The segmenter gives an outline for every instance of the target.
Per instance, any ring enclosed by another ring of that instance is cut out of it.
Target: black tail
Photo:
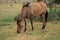
[[[45,22],[47,22],[48,14],[47,10],[46,12],[45,17]]]

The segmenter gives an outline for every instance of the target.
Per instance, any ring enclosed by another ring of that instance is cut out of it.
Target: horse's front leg
[[[34,30],[33,27],[33,21],[31,17],[30,19],[31,23],[32,31]]]
[[[26,19],[24,19],[25,23],[25,27],[24,32],[27,30],[26,27],[27,23],[26,25]]]

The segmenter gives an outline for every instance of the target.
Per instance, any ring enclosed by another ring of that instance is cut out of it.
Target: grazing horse
[[[42,18],[43,22],[42,30],[45,29],[46,24],[48,15],[47,8],[46,4],[42,2],[35,2],[31,3],[28,3],[24,5],[23,6],[22,10],[21,11],[21,15],[20,13],[17,19],[17,27],[18,25],[17,29],[17,33],[20,33],[22,28],[23,27],[22,22],[25,21],[25,27],[24,31],[26,31],[26,18],[29,18],[31,22],[32,29],[33,31],[33,24],[32,19],[37,16],[40,16]]]

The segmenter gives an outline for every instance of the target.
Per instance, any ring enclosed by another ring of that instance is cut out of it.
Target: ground
[[[25,32],[23,32],[24,28],[22,30],[20,34],[17,34],[16,32],[17,26],[15,22],[13,23],[9,24],[11,25],[0,27],[0,40],[60,40],[60,22],[48,22],[45,30],[41,30],[42,23],[36,22],[34,22],[34,31],[31,30],[31,27],[29,22],[27,25],[27,31]]]

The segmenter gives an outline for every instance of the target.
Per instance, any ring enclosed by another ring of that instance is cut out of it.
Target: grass
[[[11,4],[14,6],[10,6],[10,4],[0,4],[0,21],[5,22],[5,21],[8,22],[14,21],[15,16],[17,16],[20,12],[22,5],[20,4],[13,4],[15,5]],[[2,17],[2,18],[1,19],[1,17]]]
[[[0,27],[0,40],[60,40],[60,25],[59,24],[60,22],[55,23],[53,22],[48,22],[45,30],[41,30],[41,27],[42,23],[36,22],[34,22],[34,31],[31,31],[31,28],[30,23],[27,24],[28,28],[27,26],[27,30],[28,31],[24,32],[23,31],[24,28],[23,28],[21,33],[19,34],[16,33],[16,29],[17,27],[16,23],[11,23],[11,25],[2,27]],[[39,24],[40,24],[40,25],[39,26]],[[37,25],[38,25],[38,26],[37,27]]]
[[[9,6],[12,4],[0,4],[0,40],[60,40],[60,22],[59,21],[57,22],[53,21],[55,22],[48,22],[45,30],[41,30],[42,26],[41,28],[42,24],[42,23],[38,21],[39,22],[34,22],[34,31],[31,31],[31,26],[29,21],[27,24],[27,31],[25,32],[23,32],[24,27],[22,30],[20,34],[18,34],[16,33],[17,27],[16,22],[14,20],[15,16],[17,16],[20,12],[22,5],[20,4],[13,4],[13,6]]]

